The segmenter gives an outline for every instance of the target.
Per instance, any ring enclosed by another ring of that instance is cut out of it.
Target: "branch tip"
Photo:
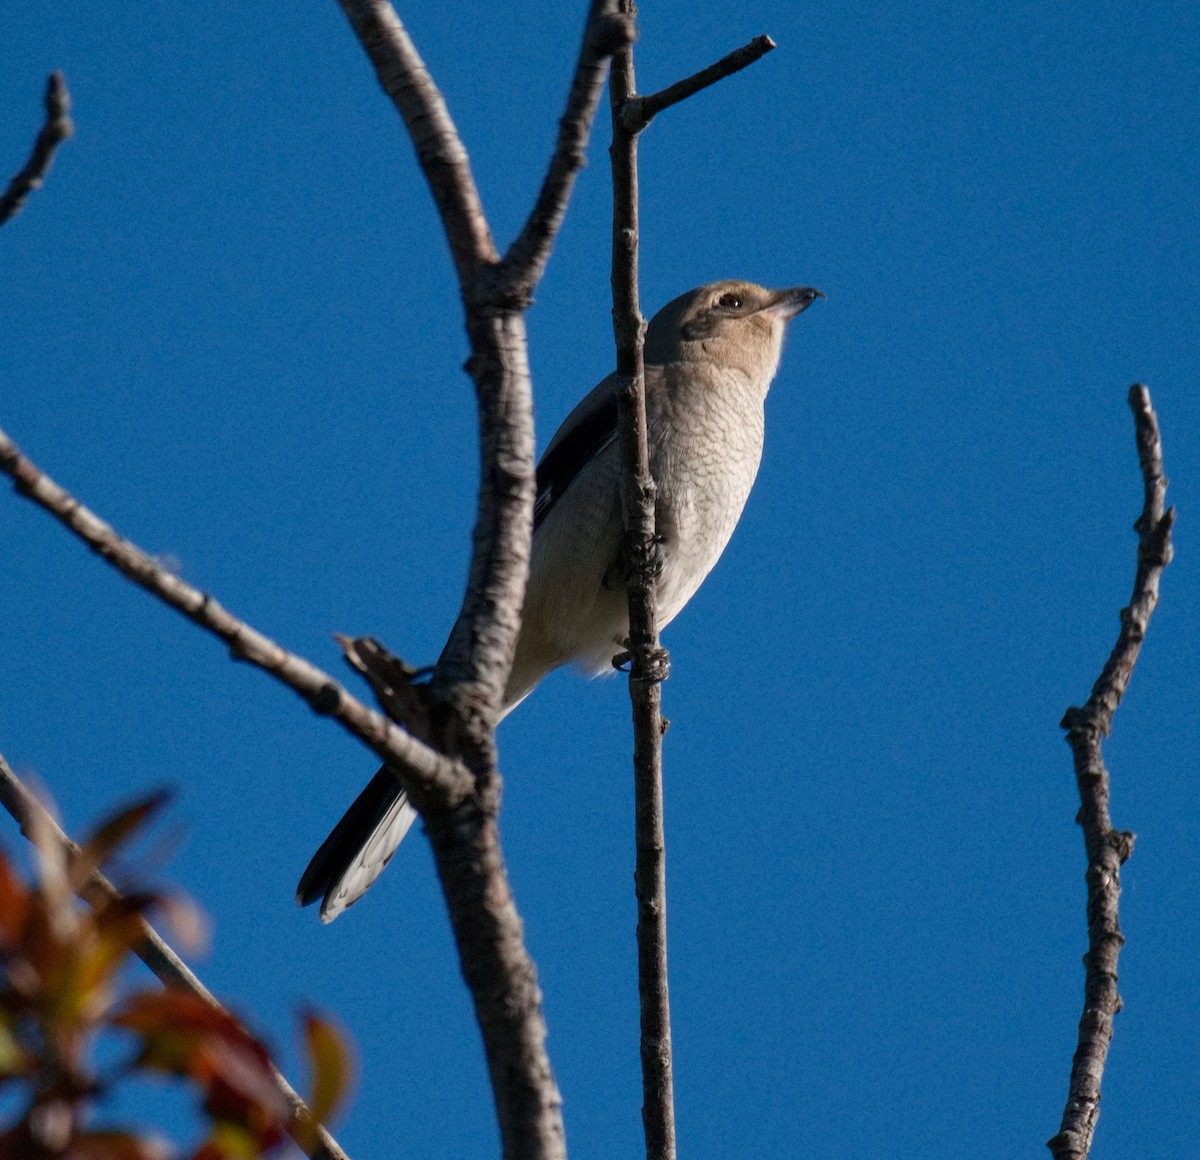
[[[56,151],[60,144],[73,135],[74,127],[69,115],[70,97],[64,76],[60,70],[49,75],[44,98],[45,118],[25,166],[14,177],[0,199],[0,225],[4,224],[19,212],[30,193],[41,187],[52,163]]]
[[[1117,990],[1117,961],[1124,940],[1119,923],[1120,868],[1133,853],[1135,838],[1131,832],[1113,828],[1109,812],[1110,780],[1101,750],[1101,740],[1110,734],[1113,718],[1126,689],[1157,601],[1161,572],[1171,557],[1170,533],[1174,520],[1173,509],[1163,510],[1166,487],[1158,425],[1146,386],[1134,383],[1129,392],[1144,491],[1143,509],[1134,526],[1138,534],[1137,566],[1131,601],[1121,612],[1119,637],[1084,707],[1069,707],[1061,723],[1072,751],[1080,805],[1077,820],[1083,828],[1087,862],[1088,950],[1084,957],[1085,993],[1068,1093],[1059,1132],[1047,1143],[1056,1160],[1085,1160],[1090,1150],[1099,1113],[1101,1082],[1113,1033],[1113,1018],[1123,1005]]]
[[[633,95],[621,103],[618,116],[622,129],[631,134],[641,133],[657,114],[751,65],[776,48],[775,42],[768,35],[761,35],[704,69],[655,93],[644,96]]]

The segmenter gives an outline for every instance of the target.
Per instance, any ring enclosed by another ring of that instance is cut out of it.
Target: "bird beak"
[[[770,303],[761,311],[777,317],[784,321],[787,321],[804,311],[818,298],[826,298],[825,294],[819,290],[809,287],[795,287],[775,292]]]

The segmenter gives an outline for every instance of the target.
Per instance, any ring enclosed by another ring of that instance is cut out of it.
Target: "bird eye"
[[[718,306],[731,309],[738,309],[742,307],[743,303],[743,299],[739,295],[732,293],[726,293],[719,298],[718,302]]]

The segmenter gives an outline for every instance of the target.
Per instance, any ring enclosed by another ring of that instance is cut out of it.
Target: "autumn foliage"
[[[27,827],[36,851],[31,882],[25,880],[1,848],[0,852],[0,1160],[155,1160],[184,1154],[195,1160],[248,1160],[273,1153],[290,1134],[308,1144],[279,1088],[267,1050],[236,1018],[203,996],[176,988],[134,986],[128,964],[145,937],[144,917],[153,913],[186,920],[189,910],[164,894],[146,891],[116,895],[88,909],[74,895],[162,805],[161,794],[124,810],[100,826],[76,853],[29,818]],[[166,1076],[194,1098],[205,1136],[190,1152],[137,1129],[93,1123],[119,1085],[150,1075]],[[350,1071],[345,1046],[329,1025],[309,1014],[302,1023],[313,1078],[312,1111],[322,1121],[342,1098]]]

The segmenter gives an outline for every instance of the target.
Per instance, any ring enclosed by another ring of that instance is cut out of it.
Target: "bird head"
[[[650,366],[697,360],[736,368],[761,385],[764,394],[778,365],[786,323],[825,294],[808,286],[773,290],[742,280],[725,280],[706,284],[684,294],[662,307],[649,323],[645,343],[645,362]]]

